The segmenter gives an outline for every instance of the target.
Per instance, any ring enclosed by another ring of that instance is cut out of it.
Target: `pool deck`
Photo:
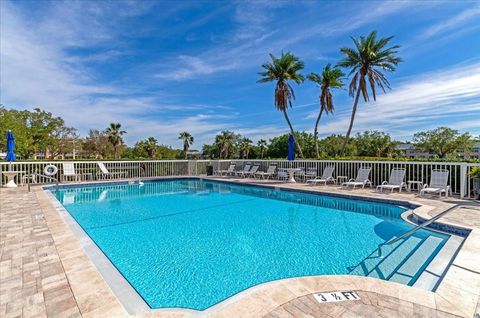
[[[419,198],[410,193],[378,194],[369,189],[342,190],[335,186],[309,186],[299,183],[293,184],[276,181],[228,178],[228,181],[254,183],[275,187],[346,194],[412,202],[423,206],[415,211],[421,218],[428,219],[456,203],[464,203],[469,207],[457,208],[438,221],[443,223],[470,229],[471,231],[437,289],[433,292],[373,278],[346,275],[302,277],[280,280],[254,286],[204,311],[176,309],[154,310],[138,314],[134,317],[223,317],[227,318],[248,317],[451,317],[472,317],[480,311],[480,205],[472,201],[465,201],[454,198],[438,200]],[[39,187],[34,187],[30,193],[25,188],[9,189],[0,189],[0,317],[131,317],[124,308],[87,255],[82,244],[58,212],[47,193]],[[356,291],[361,298],[358,300],[319,304],[313,297],[314,292]]]

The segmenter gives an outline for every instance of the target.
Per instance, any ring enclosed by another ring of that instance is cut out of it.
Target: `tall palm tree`
[[[265,150],[267,146],[267,141],[263,139],[260,139],[257,143],[258,147],[260,148],[261,158],[262,159],[263,159]]]
[[[345,47],[340,50],[345,56],[338,64],[338,66],[350,69],[349,76],[354,75],[349,86],[349,93],[351,97],[355,96],[349,127],[342,148],[342,154],[343,154],[351,133],[359,100],[361,93],[365,102],[369,101],[369,87],[372,94],[374,101],[376,101],[376,87],[380,88],[385,92],[386,88],[390,89],[390,84],[387,78],[381,71],[394,72],[397,66],[402,60],[397,55],[399,46],[396,45],[386,48],[393,36],[385,38],[377,39],[377,32],[373,31],[366,37],[361,35],[359,39],[352,38],[355,48]]]
[[[190,147],[193,143],[194,141],[194,137],[189,133],[185,131],[179,134],[179,138],[177,139],[181,139],[183,142],[183,151],[185,155],[185,158],[187,158],[187,153]]]
[[[121,129],[121,124],[119,123],[111,123],[109,127],[107,128],[105,132],[109,141],[112,145],[114,149],[114,158],[117,159],[118,153],[118,148],[123,145],[123,141],[122,136],[127,132],[119,129]]]
[[[215,143],[217,146],[219,150],[219,157],[225,159],[229,157],[232,151],[235,144],[237,138],[235,134],[233,132],[229,131],[223,131],[218,135],[217,135],[215,139]]]
[[[292,135],[294,135],[294,131],[288,116],[287,111],[288,107],[292,107],[292,102],[295,98],[294,90],[289,83],[290,80],[300,85],[304,80],[303,75],[297,73],[304,68],[304,63],[296,56],[290,53],[284,53],[282,52],[280,57],[276,58],[273,54],[270,54],[271,62],[267,62],[261,66],[265,71],[257,73],[262,77],[256,82],[263,83],[276,81],[274,97],[275,106],[278,110],[282,111],[289,127]],[[301,158],[303,158],[303,151],[295,138],[295,142]]]
[[[252,143],[252,140],[248,138],[245,137],[240,140],[239,147],[240,157],[244,159],[248,159],[248,157]]]
[[[320,90],[320,94],[319,98],[320,102],[320,110],[315,123],[314,132],[315,150],[317,159],[319,158],[318,137],[318,126],[322,115],[324,111],[328,115],[329,113],[333,113],[334,107],[332,94],[330,89],[338,89],[343,87],[342,77],[345,75],[341,70],[335,67],[331,68],[331,64],[327,64],[324,68],[321,75],[312,72],[306,77],[311,81],[315,82],[319,86]]]

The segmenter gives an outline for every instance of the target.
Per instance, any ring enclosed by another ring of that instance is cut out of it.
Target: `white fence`
[[[446,169],[450,171],[449,182],[453,193],[465,198],[473,198],[473,180],[467,175],[474,166],[480,166],[480,164],[443,162],[411,162],[389,161],[364,161],[330,160],[298,160],[292,161],[278,160],[160,160],[144,160],[140,161],[103,161],[110,174],[106,175],[102,173],[98,165],[98,161],[80,161],[74,162],[75,172],[80,180],[92,180],[122,178],[132,178],[174,176],[193,176],[206,174],[208,166],[212,165],[214,170],[227,169],[230,163],[237,163],[236,169],[240,169],[247,163],[255,163],[260,165],[260,170],[265,171],[269,165],[275,165],[279,168],[316,168],[318,176],[322,174],[324,168],[328,165],[335,165],[335,171],[334,176],[345,176],[349,178],[354,178],[359,167],[366,166],[371,167],[371,180],[375,186],[388,179],[390,170],[394,168],[406,168],[406,181],[420,181],[424,183],[429,183],[432,169]],[[52,164],[58,167],[57,177],[61,182],[65,179],[63,173],[63,162],[56,161],[54,162],[13,162],[11,167],[6,163],[0,163],[0,173],[10,169],[19,173],[15,180],[19,183],[25,184],[29,181],[39,183],[49,182],[40,176],[47,165]],[[5,177],[1,178],[0,184],[5,184]]]

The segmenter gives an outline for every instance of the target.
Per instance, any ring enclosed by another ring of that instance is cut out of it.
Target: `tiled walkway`
[[[361,300],[348,301],[329,303],[318,303],[312,294],[299,297],[286,303],[267,314],[264,318],[291,318],[295,317],[314,318],[344,318],[363,317],[367,318],[374,317],[383,317],[387,318],[394,317],[403,317],[407,318],[416,317],[424,317],[453,318],[458,316],[435,310],[431,308],[410,302],[401,300],[397,298],[379,294],[374,292],[356,291]]]
[[[28,193],[25,188],[15,189],[0,189],[0,317],[124,317],[128,315],[83,250],[82,246],[41,189]],[[260,285],[249,290],[203,312],[179,310],[155,311],[137,316],[142,317],[223,317],[227,318],[254,317],[383,317],[454,317],[446,312],[468,317],[479,311],[480,277],[479,258],[480,236],[477,232],[465,243],[467,249],[459,254],[437,294],[401,285],[369,278],[350,276],[323,276],[307,278],[297,278]],[[312,293],[333,290],[357,290],[361,297],[360,301],[339,302],[334,304],[319,304],[313,301]],[[452,213],[449,217],[449,222],[474,226],[480,225],[480,212],[477,206]],[[431,213],[451,203],[436,203],[436,209],[425,213]],[[396,195],[391,198],[413,198],[411,195]],[[435,201],[423,200],[428,204]]]
[[[50,231],[34,193],[29,193],[25,191],[11,191],[1,190],[0,195],[0,240],[2,244],[1,248],[0,269],[0,317],[81,317],[80,312],[74,297],[58,254]]]

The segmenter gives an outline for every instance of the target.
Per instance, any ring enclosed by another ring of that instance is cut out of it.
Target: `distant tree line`
[[[294,132],[296,141],[303,150],[304,157],[308,159],[318,158],[323,159],[328,159],[352,157],[399,158],[405,157],[405,153],[397,147],[403,142],[393,140],[388,133],[373,130],[360,133],[349,139],[343,150],[345,136],[333,134],[315,142],[314,134],[303,132]],[[262,139],[255,144],[249,139],[231,131],[223,131],[215,137],[215,141],[211,144],[204,145],[202,151],[204,157],[215,159],[241,158],[248,159],[255,159],[270,158],[275,159],[287,157],[288,149],[288,139],[290,134],[285,134],[272,138],[268,142]],[[415,133],[411,144],[419,151],[432,154],[435,158],[451,158],[457,156],[459,151],[469,153],[476,142],[480,142],[480,135],[476,139],[467,133],[460,134],[457,130],[446,127],[440,127],[436,129]]]
[[[6,133],[10,129],[14,132],[16,140],[16,153],[20,159],[36,159],[40,153],[43,159],[67,158],[71,160],[74,153],[77,158],[100,159],[183,159],[187,157],[190,148],[195,138],[187,131],[180,132],[178,138],[183,144],[182,149],[175,149],[170,146],[159,144],[156,138],[152,137],[140,140],[130,147],[125,144],[123,138],[127,133],[120,123],[112,123],[103,130],[91,129],[85,137],[81,138],[75,128],[66,126],[63,119],[43,110],[37,108],[32,111],[8,109],[0,106],[0,152],[6,149]],[[346,136],[333,134],[322,139],[315,138],[314,134],[303,132],[294,132],[296,141],[302,149],[304,157],[309,159],[320,158],[325,159],[350,157],[402,158],[405,154],[397,148],[400,142],[392,139],[388,133],[377,131],[367,131],[357,134],[347,142],[344,151],[342,149]],[[226,130],[216,135],[213,143],[203,145],[202,154],[192,158],[229,159],[237,158],[250,159],[282,159],[287,157],[289,133],[266,140],[261,138],[256,144],[248,137]],[[480,139],[447,127],[440,127],[432,130],[415,133],[411,143],[420,151],[430,153],[439,158],[453,158],[460,151],[468,152]]]

